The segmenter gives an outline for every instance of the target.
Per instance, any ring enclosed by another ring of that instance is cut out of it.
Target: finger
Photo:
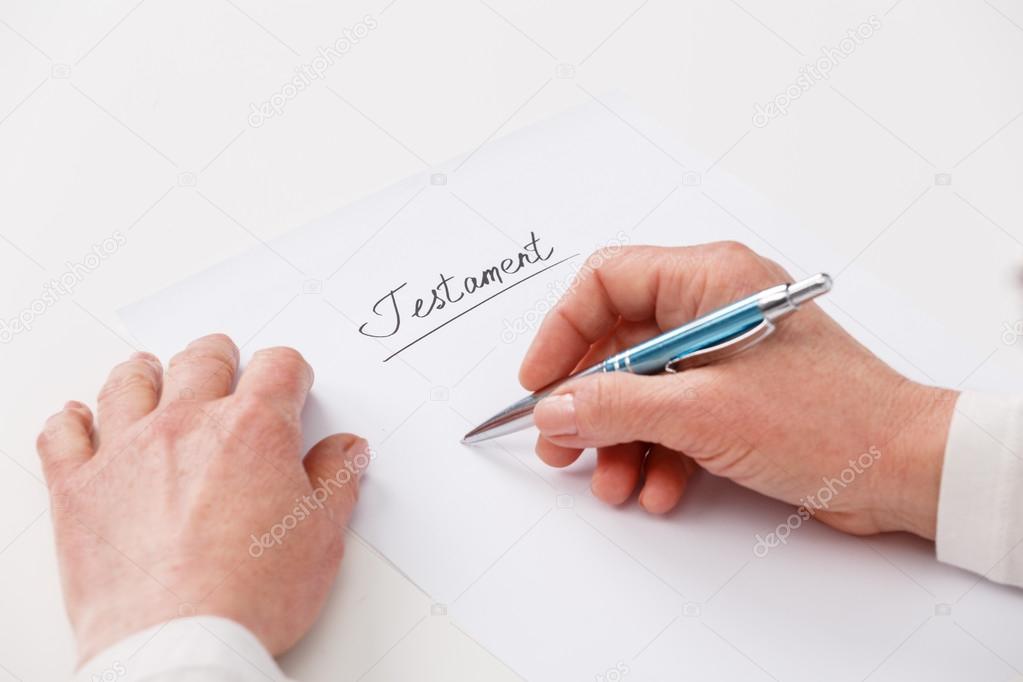
[[[597,465],[592,477],[591,489],[597,498],[611,505],[621,505],[631,496],[639,481],[643,460],[649,445],[639,442],[633,442],[599,448],[597,454]]]
[[[691,461],[680,453],[660,445],[655,445],[647,456],[644,470],[645,480],[638,500],[644,509],[653,514],[665,514],[676,507],[685,491],[690,474]]]
[[[667,285],[660,280],[659,273],[668,271],[681,272],[690,258],[688,249],[660,249],[652,247],[630,247],[602,260],[594,267],[588,267],[597,254],[588,259],[574,285],[544,320],[526,355],[520,370],[520,381],[526,389],[535,390],[569,373],[584,356],[592,345],[611,331],[621,317],[630,322],[656,319],[656,306],[661,288]],[[681,291],[672,291],[676,309],[684,298]],[[679,277],[670,278],[677,284]]]
[[[162,368],[159,360],[153,354],[138,352],[133,354],[129,360],[114,367],[98,396],[98,415],[101,428],[106,432],[115,432],[137,421],[152,411],[159,401],[162,379]]]
[[[545,318],[524,359],[519,376],[521,382],[528,390],[536,390],[569,373],[587,352],[591,345],[612,330],[620,318],[630,322],[653,320],[661,330],[676,327],[696,316],[726,303],[738,290],[753,291],[774,281],[778,275],[769,268],[768,262],[740,244],[724,242],[693,247],[671,248],[639,246],[622,248],[610,255],[599,252],[590,257],[572,288]],[[729,287],[708,287],[708,280],[723,266],[729,267]]]
[[[657,324],[651,320],[642,322],[628,322],[620,319],[613,331],[592,345],[586,354],[572,371],[578,371],[589,367],[623,350],[630,348],[658,335],[661,331]]]
[[[299,352],[289,347],[276,347],[260,350],[255,353],[243,372],[236,391],[237,395],[267,402],[279,408],[286,416],[297,420],[313,383],[313,370]]]
[[[173,357],[168,365],[163,393],[159,405],[165,405],[177,400],[213,400],[229,395],[238,364],[238,349],[231,339],[223,334],[212,334],[192,341],[185,349]]]
[[[350,434],[334,434],[318,442],[309,452],[304,460],[304,466],[313,489],[310,497],[317,503],[330,511],[335,522],[342,527],[346,526],[358,499],[359,481],[362,473],[369,464],[372,454],[365,440]]]
[[[580,448],[570,448],[557,445],[546,439],[542,436],[538,437],[535,449],[537,455],[543,462],[552,467],[561,468],[566,467],[575,462],[579,457],[583,450]]]
[[[579,364],[580,367],[587,367],[625,348],[630,347],[656,334],[658,330],[653,322],[637,323],[620,322],[613,332],[593,345],[587,355]],[[576,461],[584,450],[580,448],[561,447],[541,436],[537,438],[536,452],[541,460],[550,466],[559,468],[568,466]],[[600,460],[600,453],[598,453],[598,469]],[[618,503],[604,499],[613,504]]]
[[[534,413],[534,420],[543,437],[560,446],[572,448],[602,447],[635,441],[662,443],[679,450],[693,450],[689,446],[701,439],[714,424],[710,413],[700,403],[714,401],[713,368],[698,368],[675,375],[641,376],[625,372],[599,374],[568,383],[537,404]]]
[[[92,438],[93,417],[88,407],[76,401],[69,401],[61,411],[49,418],[37,439],[37,451],[40,458],[44,475],[50,486],[64,479],[69,472],[88,461],[93,454]]]

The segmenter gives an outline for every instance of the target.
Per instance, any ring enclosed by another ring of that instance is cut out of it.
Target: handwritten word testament
[[[388,338],[397,334],[406,318],[426,318],[449,306],[464,306],[481,295],[499,290],[507,282],[518,279],[532,267],[549,260],[554,255],[554,248],[540,247],[540,237],[531,231],[530,239],[515,256],[502,259],[498,264],[484,267],[479,271],[461,278],[440,273],[438,282],[425,296],[415,297],[403,292],[409,282],[404,282],[393,288],[376,301],[371,311],[378,319],[364,323],[358,328],[361,334],[375,338]]]

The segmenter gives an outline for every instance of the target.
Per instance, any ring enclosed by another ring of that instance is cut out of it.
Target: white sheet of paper
[[[522,394],[514,375],[538,322],[592,250],[616,243],[683,244],[739,238],[782,262],[795,276],[845,268],[847,260],[780,216],[747,189],[676,145],[640,115],[617,100],[612,110],[593,104],[495,141],[431,173],[414,177],[123,310],[127,328],[156,353],[168,356],[197,335],[222,330],[240,342],[244,357],[262,346],[284,344],[299,347],[316,369],[317,381],[304,419],[309,444],[330,432],[349,430],[366,435],[376,451],[352,527],[439,603],[463,629],[529,680],[608,679],[627,669],[625,679],[709,679],[862,679],[885,662],[874,678],[897,677],[901,664],[934,669],[935,678],[1005,673],[975,668],[992,664],[956,622],[994,642],[1003,629],[1023,631],[1023,596],[935,563],[931,545],[903,536],[868,539],[846,537],[809,522],[764,558],[754,555],[755,535],[770,533],[793,509],[706,475],[697,479],[680,509],[665,518],[651,519],[636,508],[607,509],[589,495],[590,456],[564,472],[548,469],[532,455],[533,434],[520,434],[473,449],[458,444],[464,431]],[[955,335],[938,327],[853,264],[823,305],[873,350],[909,375],[955,385],[976,363]],[[533,233],[549,257],[419,319],[411,315],[416,297],[426,297],[448,275],[454,299],[459,281],[518,255]],[[388,292],[399,287],[400,329],[387,339],[369,338],[357,329],[384,334],[394,326]],[[983,388],[1011,388],[1016,372],[984,372]],[[908,646],[886,659],[916,629],[940,651]],[[383,359],[436,328],[387,362]],[[954,604],[954,620],[942,604]]]

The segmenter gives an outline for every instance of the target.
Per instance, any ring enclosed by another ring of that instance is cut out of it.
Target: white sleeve
[[[992,581],[1023,587],[1023,398],[964,392],[958,399],[949,432],[940,487],[936,537],[936,552],[939,560],[980,574]]]
[[[273,658],[250,631],[236,622],[218,617],[200,616],[172,620],[137,633],[117,643],[85,664],[74,676],[75,682],[224,682],[288,682]]]

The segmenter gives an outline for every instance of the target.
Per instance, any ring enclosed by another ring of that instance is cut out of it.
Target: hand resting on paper
[[[535,419],[540,432],[536,452],[545,463],[561,468],[574,462],[584,448],[597,448],[597,462],[591,485],[595,495],[609,504],[622,504],[639,488],[639,504],[651,513],[667,513],[679,503],[689,479],[702,469],[769,496],[791,503],[835,528],[858,535],[901,529],[934,538],[942,458],[956,395],[954,391],[920,385],[898,374],[856,341],[815,304],[810,303],[779,324],[776,333],[754,349],[725,361],[672,375],[638,376],[622,372],[593,376],[562,387],[536,407]],[[777,264],[734,242],[676,248],[630,247],[589,259],[572,288],[544,320],[522,364],[519,381],[532,391],[574,371],[759,290],[794,279]]]
[[[366,442],[349,434],[336,434],[317,443],[303,460],[299,417],[314,375],[302,356],[287,347],[255,352],[232,393],[239,351],[227,336],[213,335],[198,339],[171,360],[165,374],[157,357],[139,352],[112,370],[98,398],[98,421],[84,404],[72,401],[48,420],[37,444],[52,502],[52,514],[66,606],[82,661],[138,630],[182,616],[209,615],[230,619],[247,627],[275,655],[294,644],[312,625],[334,580],[343,549],[343,532],[356,500],[359,473],[370,462]]]

